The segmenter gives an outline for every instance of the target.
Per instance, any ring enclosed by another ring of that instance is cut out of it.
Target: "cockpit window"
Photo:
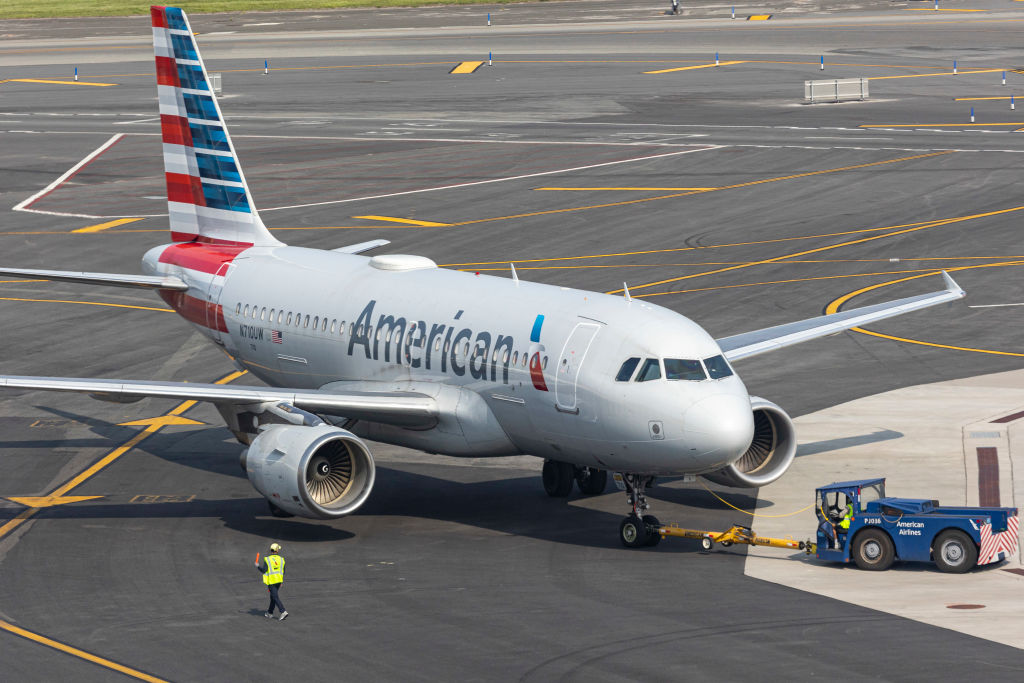
[[[630,380],[640,360],[638,357],[632,357],[625,361],[620,368],[615,378],[616,381],[622,382],[626,382]]]
[[[711,379],[717,379],[734,375],[727,362],[723,356],[719,355],[703,360]]]
[[[650,358],[645,360],[637,376],[635,381],[642,382],[660,379],[661,377],[661,369],[659,359]]]
[[[664,359],[666,378],[669,380],[681,380],[700,381],[706,379],[704,370],[699,360],[671,359]]]

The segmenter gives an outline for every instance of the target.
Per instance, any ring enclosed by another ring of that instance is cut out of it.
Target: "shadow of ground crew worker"
[[[263,580],[270,596],[270,602],[264,617],[273,618],[275,605],[280,613],[278,619],[282,621],[287,617],[288,613],[279,597],[279,591],[283,584],[285,569],[285,559],[280,555],[281,547],[277,542],[270,544],[270,551],[263,561],[257,560],[254,564],[263,575]]]

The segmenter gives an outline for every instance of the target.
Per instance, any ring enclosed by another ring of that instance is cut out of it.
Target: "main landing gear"
[[[562,462],[550,460],[545,460],[542,472],[543,485],[547,494],[552,497],[565,497],[570,495],[574,481],[583,495],[595,495],[603,493],[607,485],[607,470],[574,465]]]
[[[662,538],[658,530],[661,526],[659,520],[652,515],[646,513],[649,508],[644,489],[654,484],[654,476],[622,473],[622,481],[626,488],[628,500],[633,512],[623,519],[620,525],[620,540],[626,547],[635,548],[647,546],[652,547],[658,545]]]

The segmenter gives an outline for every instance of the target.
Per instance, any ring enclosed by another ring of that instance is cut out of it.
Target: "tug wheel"
[[[713,548],[713,543],[711,539],[707,537],[701,537],[701,545],[704,551],[709,551]]]
[[[948,573],[964,573],[974,567],[977,561],[978,550],[974,543],[963,531],[955,530],[946,530],[938,536],[933,546],[933,559],[939,570]]]
[[[895,550],[891,539],[885,532],[874,528],[869,528],[860,532],[855,538],[851,553],[855,562],[860,569],[872,571],[880,571],[887,570],[893,563],[895,556]]]

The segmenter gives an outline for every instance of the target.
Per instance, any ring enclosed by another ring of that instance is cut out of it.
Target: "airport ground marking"
[[[711,63],[671,68],[643,72],[641,73],[649,75],[654,74],[660,74],[683,71],[701,69],[740,64],[746,63],[746,60],[736,60],[732,61],[722,61],[718,63]]]
[[[168,312],[173,313],[174,309],[135,305],[112,303],[108,302],[49,299],[13,297],[0,297],[0,301],[8,301],[38,303],[53,303],[62,304],[85,305],[120,308],[160,312]]]
[[[660,192],[665,191],[674,192],[679,191],[692,192],[707,191],[720,189],[716,187],[539,187],[533,189],[536,191],[646,191],[656,191]]]
[[[1024,353],[948,345],[885,334],[859,327],[853,327],[850,331],[893,341],[958,351],[1015,357],[1024,357]],[[838,312],[844,304],[859,295],[873,290],[919,278],[936,274],[940,271],[933,270],[926,273],[880,283],[859,289],[839,297],[830,302],[825,308],[826,314]],[[1024,265],[1024,261],[1009,261],[1003,263],[971,265],[946,269],[950,272],[980,268],[1005,267],[1009,266]]]
[[[24,211],[46,213],[30,208],[32,204],[48,195],[65,182],[73,177],[86,166],[107,151],[121,140],[126,134],[119,133],[112,136],[105,142],[86,156],[60,176],[38,192],[12,207],[13,211]]]
[[[129,224],[143,219],[141,218],[122,218],[103,223],[84,227],[73,230],[70,232],[77,233],[93,233],[98,232],[122,225]]]
[[[67,644],[14,625],[0,618],[0,629],[17,636],[57,650],[134,678],[152,683],[168,683],[165,680],[102,657],[93,654]]]
[[[748,21],[766,21],[771,19],[773,15],[771,14],[766,14],[762,15],[748,15],[747,18]]]
[[[160,426],[183,425],[204,425],[204,422],[183,417],[176,415],[164,415],[156,417],[118,423],[118,426]]]
[[[8,79],[0,80],[0,84],[5,83],[17,82],[24,83],[47,84],[72,85],[77,85],[103,87],[108,87],[118,85],[113,83],[105,83],[78,81],[55,80],[18,78],[19,79]]]
[[[160,421],[139,421],[151,423],[121,445],[116,447],[99,460],[69,480],[46,495],[46,497],[63,497],[130,451],[143,441],[167,426]],[[7,523],[0,527],[0,538],[1,540],[42,508],[29,507]],[[198,403],[194,400],[187,400],[179,403],[160,417],[179,417]],[[243,375],[247,371],[235,371],[217,380],[213,384],[226,384]]]
[[[959,12],[963,13],[978,12],[986,12],[986,9],[970,9],[948,8],[933,8],[924,7],[920,8],[904,8],[905,11],[940,12]]]
[[[81,496],[54,496],[8,496],[7,499],[30,508],[41,508],[57,506],[70,503],[86,501],[106,497],[101,495]]]
[[[564,208],[456,222],[451,223],[451,227],[470,225],[505,220],[581,211],[643,203],[732,189],[755,186],[768,183],[878,166],[951,154],[953,151],[940,151],[879,161],[768,178],[722,186],[712,190],[693,191],[599,204]]]
[[[954,101],[971,101],[994,100],[1009,100],[1014,96],[993,96],[991,97],[966,97],[954,98]]]
[[[518,261],[513,261],[517,266],[517,271],[567,270],[584,269],[646,269],[746,265],[756,264],[758,262],[750,261],[698,262],[682,263],[625,263],[603,264],[524,266]],[[795,265],[805,264],[810,265],[852,263],[884,263],[893,262],[889,259],[793,259],[777,261],[772,264]],[[991,259],[1005,259],[1006,255],[996,257],[946,257],[900,258],[897,262],[930,261],[939,260],[962,261],[974,258]],[[503,266],[483,267],[466,267],[457,269],[466,272],[508,272],[507,264]],[[916,270],[900,270],[870,274],[883,275],[905,272],[920,272]],[[792,282],[810,280],[817,278],[803,278]],[[929,272],[935,271],[933,267],[925,270]],[[828,279],[834,276],[824,276],[820,279]],[[653,296],[658,294],[637,295],[640,296]],[[666,294],[683,292],[663,292]]]
[[[1006,127],[1021,126],[1024,122],[993,122],[991,123],[956,123],[934,124],[862,124],[857,127],[862,128],[869,129],[876,128],[952,128],[981,127]]]
[[[366,215],[362,216],[353,216],[353,218],[360,219],[396,223],[422,227],[446,227],[450,224],[444,223],[418,220],[394,217],[371,215]],[[369,227],[379,227],[377,226],[366,226]]]
[[[978,74],[1001,72],[1007,70],[1002,68],[987,69],[973,70],[954,72],[950,71],[926,74],[916,74],[889,76],[879,76],[869,77],[868,80],[879,80],[894,79],[917,78],[943,76],[956,76]]]
[[[472,74],[476,72],[484,63],[483,61],[465,61],[458,64],[449,71],[449,74],[459,75]]]
[[[630,286],[630,292],[646,288],[699,277],[748,268],[753,266],[773,263],[810,254],[819,253],[831,250],[928,229],[996,215],[1000,215],[1024,210],[1024,205],[1011,208],[934,221],[915,227],[907,228],[847,241],[768,259],[759,260],[743,265],[727,267],[705,272],[681,276],[644,284]],[[606,293],[617,294],[624,290],[618,289]],[[985,264],[977,267],[988,267],[992,264]]]

